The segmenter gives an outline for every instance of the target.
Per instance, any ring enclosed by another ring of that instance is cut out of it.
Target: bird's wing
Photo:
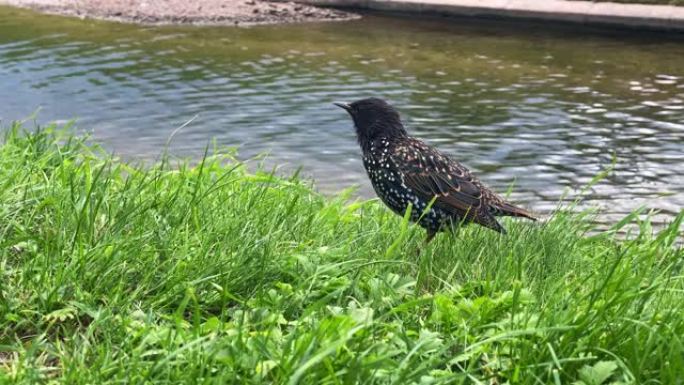
[[[429,201],[435,199],[434,205],[461,217],[466,217],[487,227],[488,223],[483,223],[478,219],[487,211],[482,209],[484,202],[484,193],[476,179],[472,176],[467,168],[416,139],[410,139],[397,147],[393,153],[394,163],[401,169],[405,184],[424,200]]]

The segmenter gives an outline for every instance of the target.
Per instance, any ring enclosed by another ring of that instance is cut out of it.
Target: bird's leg
[[[432,284],[431,273],[431,269],[429,264],[429,260],[425,260],[424,263],[428,264],[419,268],[419,276],[424,276],[423,280],[418,279],[423,282],[419,285],[425,290],[429,290]],[[437,233],[435,231],[427,230],[427,236],[422,246],[418,246],[416,250],[416,256],[419,260],[419,265],[421,265],[420,258],[421,251],[430,243]]]
[[[436,232],[429,230],[427,230],[427,236],[424,243],[425,245],[429,244],[434,237],[435,237],[436,233]]]
[[[417,246],[415,250],[415,257],[418,259],[420,256],[422,250],[421,246]]]
[[[418,246],[416,249],[416,257],[419,257],[422,250],[422,247],[424,247],[428,245],[433,238],[435,237],[436,233],[436,232],[429,230],[427,230],[427,236],[422,246]]]

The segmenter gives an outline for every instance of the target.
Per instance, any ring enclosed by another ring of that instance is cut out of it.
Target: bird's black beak
[[[352,111],[351,110],[351,106],[347,103],[343,102],[334,102],[333,104],[341,108],[342,108],[348,112]]]

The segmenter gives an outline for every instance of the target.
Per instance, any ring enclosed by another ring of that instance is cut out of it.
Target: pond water
[[[147,27],[71,19],[0,7],[0,118],[6,127],[9,120],[26,118],[39,107],[38,122],[77,120],[78,127],[94,131],[94,136],[112,150],[128,158],[154,159],[162,150],[173,129],[199,115],[174,137],[171,148],[174,155],[197,158],[213,138],[219,145],[238,147],[241,159],[268,152],[268,161],[290,170],[301,166],[304,174],[314,178],[318,189],[328,194],[358,183],[360,196],[373,196],[361,163],[349,116],[330,102],[373,96],[389,99],[400,111],[411,132],[449,153],[476,171],[486,183],[502,192],[512,186],[511,198],[541,213],[553,209],[565,191],[577,192],[616,157],[616,171],[589,191],[586,204],[600,207],[607,222],[641,206],[661,210],[660,220],[666,220],[684,207],[684,39],[663,35],[611,33],[541,25],[459,20],[420,20],[368,15],[360,21],[244,28],[222,27]]]

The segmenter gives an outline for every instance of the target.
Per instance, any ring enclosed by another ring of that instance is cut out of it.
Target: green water
[[[175,136],[170,149],[179,156],[200,157],[211,139],[222,145],[238,147],[242,159],[269,152],[267,163],[283,165],[286,170],[302,167],[304,174],[314,177],[320,190],[328,193],[358,183],[361,195],[371,196],[349,118],[330,102],[376,96],[388,99],[401,111],[410,131],[449,153],[476,171],[486,183],[503,192],[513,183],[512,199],[541,212],[553,209],[564,192],[575,193],[617,156],[616,171],[590,191],[586,204],[601,207],[607,221],[641,206],[661,210],[664,221],[684,205],[684,40],[673,36],[603,31],[578,31],[573,27],[458,20],[419,20],[368,15],[360,21],[244,28],[145,27],[40,15],[0,6],[0,120],[22,119],[40,107],[39,122],[77,120],[80,128],[91,130],[111,150],[130,158],[152,159],[159,154],[173,129],[197,115],[196,119]]]

